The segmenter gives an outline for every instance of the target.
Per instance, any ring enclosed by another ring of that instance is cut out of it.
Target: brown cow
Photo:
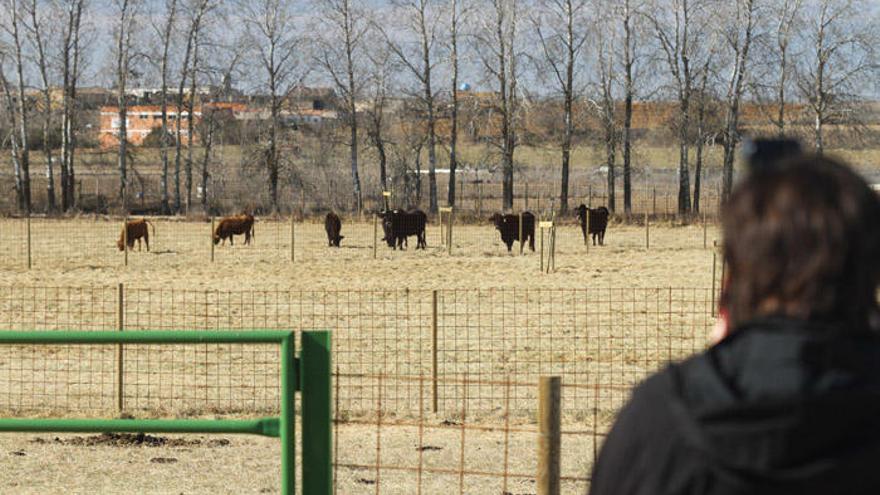
[[[132,250],[136,240],[138,243],[138,250],[141,251],[141,237],[146,245],[146,250],[150,252],[148,225],[152,228],[155,237],[155,228],[153,224],[147,220],[143,219],[126,221],[125,230],[120,235],[117,245],[119,251],[123,251],[126,238],[128,249]]]
[[[213,241],[215,245],[221,243],[221,239],[224,245],[227,238],[230,240],[230,245],[234,245],[234,235],[245,235],[244,245],[250,244],[252,236],[255,238],[254,231],[254,217],[246,212],[245,214],[237,215],[223,218],[217,226],[213,236]]]

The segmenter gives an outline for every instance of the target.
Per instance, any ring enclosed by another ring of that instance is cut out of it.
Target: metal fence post
[[[378,219],[378,215],[374,215],[373,218],[374,219],[373,226],[374,227],[373,232],[373,259],[377,259],[377,233]]]
[[[645,231],[646,249],[650,249],[650,232],[649,217],[647,213],[646,212],[644,216],[645,224]]]
[[[118,412],[122,412],[124,408],[124,352],[123,343],[118,343],[116,350],[116,403]],[[119,283],[117,293],[117,331],[124,331],[124,287],[123,283]]]
[[[539,383],[538,421],[539,425],[538,446],[537,495],[560,495],[560,489],[561,419],[561,381],[559,376],[541,377]]]
[[[331,337],[328,331],[310,331],[301,333],[301,347],[299,383],[302,391],[302,489],[304,494],[328,495],[332,494],[333,474],[331,462],[332,457],[331,398]]]
[[[438,292],[436,289],[432,291],[432,378],[433,404],[433,412],[437,414],[439,401],[438,396]]]
[[[297,372],[295,362],[295,343],[293,335],[289,335],[282,340],[280,348],[281,360],[281,393],[280,428],[281,452],[281,490],[283,495],[295,495],[295,462],[296,458],[295,425],[295,395],[297,380]]]

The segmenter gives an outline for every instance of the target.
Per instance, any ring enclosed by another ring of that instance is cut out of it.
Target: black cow
[[[385,211],[379,215],[382,219],[384,236],[383,240],[387,242],[389,247],[396,249],[404,249],[408,236],[417,236],[417,249],[426,249],[426,233],[427,215],[422,211],[417,209],[408,211],[396,210]]]
[[[340,235],[341,229],[341,219],[333,212],[329,212],[325,217],[325,229],[328,239],[328,245],[331,247],[340,247],[340,242],[345,236]]]
[[[513,242],[519,240],[521,244],[528,239],[530,248],[534,253],[535,249],[535,216],[530,212],[527,211],[522,213],[523,226],[522,229],[522,235],[523,239],[519,239],[519,222],[520,216],[512,214],[503,214],[497,213],[492,216],[491,220],[501,235],[502,240],[510,253]]]
[[[582,204],[577,209],[577,213],[583,234],[584,242],[587,242],[587,238],[588,234],[592,234],[593,245],[596,245],[598,239],[598,245],[604,245],[604,238],[610,213],[606,207],[602,206],[595,209],[591,209]],[[587,213],[589,213],[589,233],[587,230]]]

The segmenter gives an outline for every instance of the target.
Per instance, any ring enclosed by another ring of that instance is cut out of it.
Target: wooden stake
[[[538,448],[537,490],[538,495],[560,495],[560,489],[561,421],[561,381],[559,376],[552,377],[541,377],[539,383],[539,398],[538,421],[539,425]]]

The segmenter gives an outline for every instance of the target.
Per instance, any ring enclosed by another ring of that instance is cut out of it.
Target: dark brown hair
[[[724,255],[729,269],[722,289],[721,306],[726,311],[731,329],[757,317],[776,315],[838,324],[853,331],[863,330],[872,327],[878,314],[877,290],[880,283],[880,197],[851,169],[839,162],[825,157],[802,155],[766,169],[753,171],[737,186],[723,209]]]

